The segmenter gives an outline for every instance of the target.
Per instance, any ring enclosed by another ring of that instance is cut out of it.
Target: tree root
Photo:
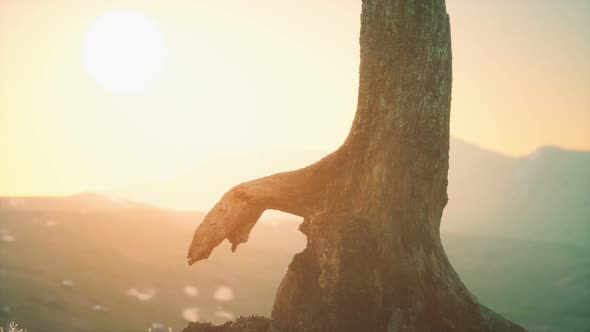
[[[208,213],[195,231],[187,255],[187,261],[190,266],[200,260],[207,259],[214,248],[226,239],[232,243],[232,251],[236,250],[239,244],[247,242],[250,232],[264,211],[268,209],[277,210],[306,218],[310,216],[319,206],[325,186],[335,176],[344,158],[344,147],[309,166],[295,171],[279,173],[240,184],[234,187],[224,194],[220,200]]]

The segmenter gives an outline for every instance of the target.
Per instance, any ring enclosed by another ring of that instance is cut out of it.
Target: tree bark
[[[360,40],[361,51],[360,76],[357,112],[348,137],[339,149],[313,165],[296,171],[281,173],[241,184],[228,191],[209,213],[195,232],[188,254],[189,264],[208,257],[212,250],[226,238],[232,243],[232,250],[248,239],[248,235],[264,209],[276,209],[304,217],[300,229],[307,237],[307,246],[304,251],[295,255],[278,289],[271,319],[271,329],[277,331],[524,331],[521,327],[504,319],[478,303],[461,281],[449,262],[441,243],[439,229],[442,213],[447,201],[447,185],[452,68],[449,20],[443,0],[363,0]]]

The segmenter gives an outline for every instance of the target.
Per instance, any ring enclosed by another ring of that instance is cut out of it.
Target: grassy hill
[[[271,226],[262,226],[255,236],[264,238],[240,249],[242,256],[231,255],[229,248],[215,252],[211,260],[190,269],[186,264],[186,250],[195,226],[202,219],[202,214],[173,212],[121,202],[112,202],[103,206],[108,200],[92,196],[90,204],[81,203],[79,198],[66,198],[70,202],[77,201],[75,208],[54,208],[64,204],[63,200],[50,198],[2,200],[0,212],[0,227],[4,239],[0,243],[0,321],[3,325],[13,320],[33,331],[145,331],[154,323],[162,323],[178,331],[186,322],[182,315],[198,315],[201,320],[224,322],[229,313],[269,313],[275,289],[293,253],[303,242],[301,237],[280,238],[282,234],[290,234],[296,225],[280,225],[290,229],[286,232]],[[186,287],[196,287],[198,295],[187,295]],[[227,289],[231,289],[234,299],[229,300]],[[128,295],[133,288],[139,296]],[[107,312],[93,309],[107,307]],[[149,299],[139,297],[152,293]],[[221,292],[217,299],[213,298],[216,292]]]
[[[278,221],[279,216],[265,217],[254,230],[250,241],[232,255],[227,243],[213,253],[211,258],[190,268],[186,266],[185,253],[194,228],[202,218],[203,214],[170,211],[124,201],[113,201],[98,195],[81,195],[65,198],[0,198],[0,325],[15,320],[32,331],[145,331],[155,323],[180,331],[188,319],[221,322],[241,314],[269,315],[278,283],[293,254],[303,249],[305,242],[292,219]],[[590,257],[585,247],[478,235],[480,236],[443,235],[444,244],[452,262],[464,281],[483,303],[534,331],[589,331],[590,323],[587,314],[590,304]]]

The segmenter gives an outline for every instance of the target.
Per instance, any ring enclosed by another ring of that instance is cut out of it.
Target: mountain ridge
[[[441,229],[447,232],[464,234],[489,233],[495,236],[510,236],[520,239],[535,239],[548,242],[571,243],[590,247],[590,194],[590,155],[590,151],[570,150],[552,146],[541,147],[526,155],[518,157],[511,157],[453,137],[450,145],[449,202],[444,211]],[[318,160],[326,154],[321,151],[279,151],[216,158],[202,164],[191,171],[170,181],[124,187],[112,190],[107,194],[150,203],[169,208],[194,210],[198,206],[205,210],[214,205],[224,192],[238,183],[275,173],[303,167]]]

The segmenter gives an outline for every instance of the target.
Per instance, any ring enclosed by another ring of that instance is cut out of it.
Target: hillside
[[[115,201],[96,195],[80,195],[66,198],[0,198],[0,325],[15,320],[32,331],[143,331],[169,326],[179,332],[189,319],[220,323],[236,316],[251,314],[269,315],[276,288],[292,255],[304,247],[305,239],[296,231],[297,223],[290,218],[278,222],[279,216],[265,217],[254,230],[250,242],[239,248],[238,255],[231,254],[227,243],[208,260],[190,268],[186,267],[185,252],[194,228],[203,215],[199,213],[178,212],[127,202]],[[475,236],[453,235],[443,233],[443,242],[450,258],[463,280],[483,303],[533,331],[587,331],[590,326],[586,313],[590,305],[590,258],[585,248],[574,245],[551,244],[539,241],[521,241],[482,234]]]
[[[166,211],[149,207],[129,209],[129,205],[114,202],[107,208],[92,209],[96,196],[87,195],[92,198],[90,204],[81,204],[78,198],[0,199],[0,225],[2,240],[0,244],[0,320],[3,325],[13,320],[33,331],[145,331],[154,323],[162,323],[178,331],[188,319],[200,319],[221,323],[237,312],[269,313],[275,288],[284,269],[301,238],[280,238],[278,228],[262,226],[256,235],[265,239],[241,249],[242,254],[239,260],[228,249],[219,251],[212,262],[201,264],[198,269],[189,269],[186,263],[186,249],[194,228],[203,214]],[[57,208],[52,204],[45,205],[46,209],[40,208],[49,200],[60,206],[75,199],[78,203],[73,209]],[[295,226],[285,224],[280,227],[290,227],[284,234],[291,232]],[[268,253],[262,244],[274,249]],[[252,274],[253,267],[263,272]]]

